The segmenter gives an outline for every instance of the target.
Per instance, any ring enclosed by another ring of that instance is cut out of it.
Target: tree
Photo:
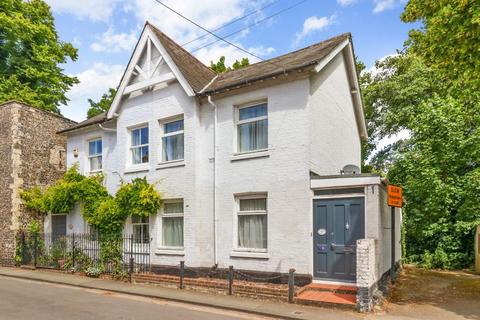
[[[215,63],[211,60],[210,67],[211,69],[217,73],[223,73],[229,71],[236,70],[249,65],[249,59],[247,58],[242,58],[241,61],[236,60],[233,64],[232,67],[227,67],[225,64],[225,56],[221,56],[217,62]]]
[[[419,263],[427,267],[458,268],[469,266],[473,259],[472,243],[474,227],[480,220],[480,108],[477,77],[479,64],[478,47],[478,7],[474,1],[427,1],[410,0],[402,17],[405,22],[423,21],[423,28],[412,31],[403,51],[376,63],[376,73],[363,73],[360,78],[370,136],[370,144],[384,137],[408,130],[410,138],[398,141],[375,154],[369,164],[373,170],[382,172],[388,176],[389,182],[403,186],[406,198],[404,226],[406,230],[406,255],[408,260]]]
[[[394,162],[387,175],[392,183],[402,185],[407,200],[405,205],[406,253],[410,261],[418,262],[428,267],[441,268],[461,268],[471,265],[473,261],[473,230],[480,221],[480,103],[474,109],[464,105],[463,100],[449,96],[443,97],[435,95],[419,105],[417,114],[410,123],[411,138],[406,141],[404,147],[395,153]],[[479,102],[480,95],[475,97]]]
[[[469,90],[473,93],[480,90],[480,55],[478,49],[480,41],[480,6],[477,0],[463,0],[459,1],[439,0],[410,0],[407,5],[401,17],[404,22],[422,21],[423,28],[411,30],[407,44],[410,51],[422,57],[426,65],[437,69],[442,79],[459,91]]]
[[[103,112],[108,112],[109,109],[112,103],[116,93],[116,89],[112,88],[110,88],[108,92],[108,93],[103,94],[101,98],[98,102],[94,102],[92,99],[88,99],[88,104],[89,102],[90,106],[87,112],[87,118],[90,118],[99,114]]]
[[[64,74],[60,64],[66,63],[68,59],[75,61],[77,57],[77,50],[70,44],[60,40],[54,25],[54,19],[48,5],[40,0],[25,1],[19,0],[0,1],[0,101],[16,99],[29,103],[41,109],[59,113],[59,104],[66,104],[68,100],[65,94],[71,86],[79,82],[76,78]]]

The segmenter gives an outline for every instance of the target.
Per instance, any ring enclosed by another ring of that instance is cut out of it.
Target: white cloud
[[[169,0],[165,0],[164,3],[187,17],[200,24],[206,29],[211,30],[216,28],[230,21],[243,15],[247,10],[251,10],[260,1],[225,0],[220,3],[216,0],[204,0],[200,3],[196,0],[185,0],[181,1]],[[176,41],[181,44],[192,39],[205,34],[205,32],[167,9],[163,7],[153,0],[149,1],[141,0],[132,0],[124,6],[125,10],[134,14],[141,23],[147,20],[151,22]],[[206,37],[202,40],[209,42],[213,39]]]
[[[92,67],[74,75],[81,81],[68,92],[67,96],[70,100],[67,106],[61,108],[62,114],[68,118],[78,121],[85,120],[88,107],[88,99],[98,100],[110,87],[117,87],[124,70],[125,66],[121,65],[107,65],[103,63],[95,63]]]
[[[302,31],[296,34],[296,38],[294,44],[295,45],[296,45],[304,38],[308,35],[314,32],[323,30],[324,29],[335,22],[335,16],[331,15],[333,16],[327,17],[326,16],[322,17],[312,16],[306,19],[303,24],[303,28]]]
[[[342,6],[348,6],[356,2],[358,0],[337,0],[337,3]]]
[[[380,13],[386,10],[388,10],[394,8],[396,1],[394,0],[374,0],[374,4],[375,6],[373,10],[373,13]]]
[[[98,41],[91,44],[90,47],[93,51],[98,52],[111,52],[130,51],[134,46],[137,40],[138,36],[134,30],[129,33],[114,33],[114,29],[110,27],[107,31],[103,33]]]
[[[120,0],[46,0],[54,12],[59,13],[66,13],[71,14],[80,19],[89,19],[93,21],[108,21],[112,15],[116,5]]]
[[[379,68],[374,64],[370,68],[362,70],[362,74],[365,73],[369,73],[374,77],[379,74],[385,71],[383,68]],[[376,60],[376,62],[382,62],[387,59],[393,57],[398,56],[398,53],[392,53],[390,54],[389,54]]]

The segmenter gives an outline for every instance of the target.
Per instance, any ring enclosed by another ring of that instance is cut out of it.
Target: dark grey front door
[[[66,234],[66,227],[67,229],[66,222],[66,215],[52,215],[52,239],[53,241],[57,240],[61,237],[65,236]]]
[[[314,216],[313,220],[314,262],[314,277],[318,279],[353,281],[356,279],[356,240],[360,239],[364,237],[364,198],[357,198],[314,200],[313,205],[313,210]]]

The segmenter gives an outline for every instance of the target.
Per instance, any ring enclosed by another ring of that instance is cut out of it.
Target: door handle
[[[331,250],[334,250],[336,246],[336,244],[335,243],[331,243],[330,246]]]

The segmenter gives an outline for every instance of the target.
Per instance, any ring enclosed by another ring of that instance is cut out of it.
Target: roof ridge
[[[178,49],[187,54],[193,58],[204,67],[214,74],[218,74],[209,67],[202,62],[192,54],[186,50],[186,49],[179,45],[176,41],[171,38],[157,27],[154,24],[150,23],[147,19],[146,24],[151,26],[157,32],[161,33],[165,38],[175,44],[178,48]]]
[[[295,51],[291,51],[275,57],[270,58],[266,60],[256,62],[235,70],[229,70],[223,73],[224,74],[234,73],[235,72],[241,70],[246,67],[250,67],[255,66],[259,64],[266,63],[272,63],[271,60],[272,60],[284,57],[289,55],[296,54],[302,51],[305,51],[312,48],[313,47],[319,46],[326,43],[324,42],[326,42],[335,40],[339,38],[346,37],[351,38],[351,34],[350,32],[346,32],[341,34],[324,40],[310,45],[296,50]]]

